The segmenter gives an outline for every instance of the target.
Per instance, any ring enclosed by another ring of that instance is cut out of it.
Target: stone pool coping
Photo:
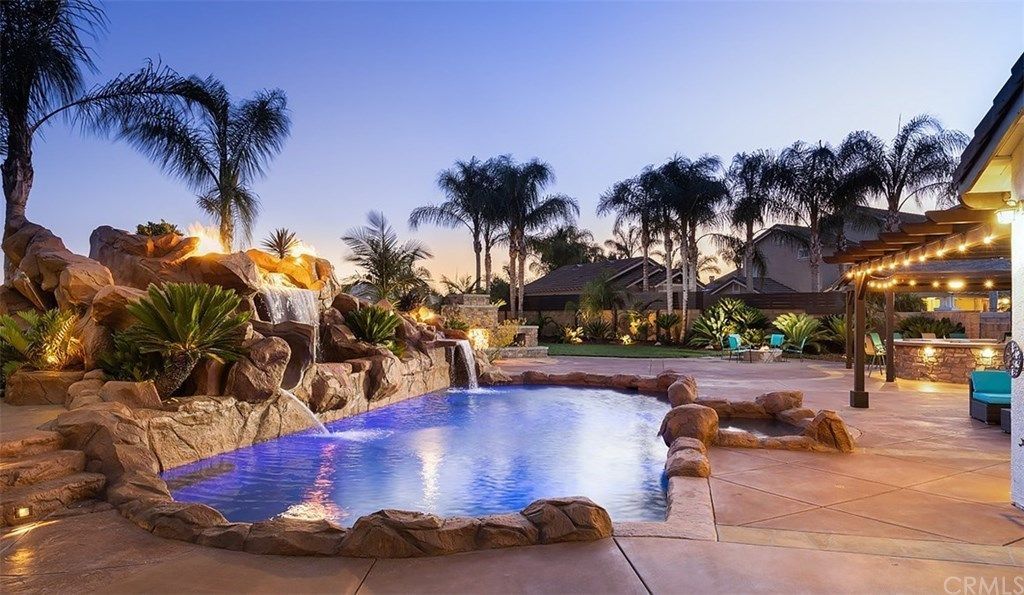
[[[84,451],[90,469],[106,476],[106,500],[133,523],[157,536],[257,554],[336,556],[386,558],[428,556],[487,549],[601,539],[613,536],[649,536],[717,540],[709,482],[710,466],[705,453],[717,434],[717,411],[698,403],[695,379],[675,372],[663,372],[657,376],[570,374],[558,375],[528,372],[511,377],[512,383],[564,385],[630,389],[646,392],[665,392],[674,407],[669,413],[685,410],[714,416],[713,430],[709,435],[707,426],[699,426],[694,435],[665,434],[665,442],[670,446],[665,468],[669,476],[667,519],[660,522],[611,522],[606,510],[584,497],[540,499],[517,513],[470,517],[441,517],[432,514],[386,509],[359,518],[350,529],[328,521],[281,517],[253,523],[230,523],[219,511],[207,505],[175,501],[159,473],[161,466],[151,446],[145,423],[129,407],[119,402],[96,403],[65,412],[52,422],[52,429],[62,434],[66,447]]]

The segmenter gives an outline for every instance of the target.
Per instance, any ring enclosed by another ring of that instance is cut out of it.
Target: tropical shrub
[[[722,349],[725,338],[728,334],[736,332],[737,328],[734,322],[730,321],[725,310],[712,307],[703,312],[693,323],[688,344],[694,347],[702,348],[707,347],[718,350]]]
[[[845,316],[841,315],[832,315],[821,318],[822,323],[825,328],[825,335],[824,344],[831,352],[838,353],[845,352],[846,346],[847,322]]]
[[[660,313],[655,319],[655,326],[660,332],[656,333],[666,340],[669,340],[671,330],[679,324],[681,320],[680,315],[673,313]]]
[[[758,345],[764,342],[765,330],[770,326],[767,317],[758,309],[747,305],[741,300],[733,298],[723,298],[707,309],[696,319],[692,328],[688,344],[695,347],[710,347],[714,349],[722,349],[727,334],[738,333],[750,344]]]
[[[162,367],[154,382],[161,398],[168,397],[178,390],[201,359],[208,358],[221,362],[235,361],[242,354],[241,344],[249,317],[249,312],[238,312],[241,300],[233,290],[214,285],[185,283],[170,283],[160,287],[150,285],[146,296],[125,306],[137,321],[135,339],[141,352],[159,354],[162,359]]]
[[[814,352],[820,351],[821,343],[827,339],[827,333],[820,320],[805,313],[787,313],[778,316],[772,324],[785,335],[787,344],[796,347],[803,345],[804,349]]]
[[[584,332],[582,327],[571,325],[564,325],[560,327],[559,340],[561,343],[572,344],[581,344],[583,341],[583,336]]]
[[[292,251],[300,246],[300,242],[295,233],[285,228],[277,228],[266,238],[261,242],[261,246],[274,255],[281,259],[288,257]]]
[[[401,312],[411,312],[420,308],[427,302],[427,293],[421,288],[416,287],[408,290],[402,293],[395,304],[395,307]]]
[[[519,331],[520,321],[516,320],[505,320],[498,324],[490,333],[488,339],[488,347],[492,348],[501,349],[512,345]]]
[[[138,330],[131,327],[125,330],[114,332],[112,336],[112,345],[110,349],[100,355],[97,360],[101,368],[109,378],[116,380],[137,382],[156,379],[161,370],[161,359],[158,353],[144,353],[141,349],[139,343]]]
[[[635,341],[647,341],[651,327],[650,314],[645,310],[630,309],[623,314],[622,318],[623,324],[626,328],[628,336]]]
[[[0,314],[0,372],[5,378],[24,367],[35,370],[58,370],[65,369],[81,356],[81,343],[74,330],[78,319],[74,312],[52,309],[40,314],[34,311],[19,312],[14,316]]]
[[[149,222],[137,225],[137,234],[140,235],[154,237],[169,234],[176,234],[181,235],[181,231],[176,225],[161,219],[160,222]]]
[[[376,345],[387,345],[394,340],[396,330],[402,319],[392,311],[376,306],[369,306],[355,310],[346,313],[346,324],[359,339]]]
[[[755,348],[759,347],[767,343],[768,334],[766,330],[758,328],[752,328],[745,331],[740,335],[745,344]]]
[[[590,340],[606,340],[612,337],[614,333],[613,325],[608,321],[600,317],[596,317],[584,322],[582,329],[584,337]]]
[[[946,337],[951,333],[962,333],[966,331],[960,322],[955,323],[947,317],[937,319],[922,315],[916,315],[905,318],[898,322],[896,329],[908,338],[920,338],[924,332],[933,333],[938,337]]]

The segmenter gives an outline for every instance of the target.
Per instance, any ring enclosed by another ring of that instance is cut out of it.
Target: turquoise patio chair
[[[769,347],[773,349],[780,349],[784,346],[785,340],[785,335],[783,334],[774,333],[770,335],[769,343]]]
[[[1010,407],[1011,401],[1011,381],[1010,376],[1007,372],[999,370],[972,371],[969,381],[969,413],[971,417],[989,424],[1000,424],[1001,409]]]
[[[885,347],[884,343],[877,332],[872,332],[868,334],[878,356],[882,357],[884,362],[885,352]]]
[[[894,340],[902,340],[903,338],[903,336],[901,332],[894,332],[893,335]]]
[[[783,348],[783,352],[785,355],[792,354],[797,355],[801,361],[803,356],[806,343],[806,337],[799,344],[795,344],[791,343],[787,345]]]
[[[743,353],[749,351],[749,348],[743,346],[743,341],[740,335],[733,333],[726,336],[728,353],[730,360],[734,355],[738,358]]]

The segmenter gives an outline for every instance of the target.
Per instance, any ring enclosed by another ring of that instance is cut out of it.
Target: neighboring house
[[[783,224],[776,224],[755,235],[754,243],[763,256],[766,270],[756,270],[754,293],[812,292],[809,248],[810,230],[805,227]],[[853,242],[877,238],[878,232],[883,228],[886,212],[883,208],[860,207],[845,227],[844,233],[846,241]],[[710,293],[743,293],[745,289],[745,275],[738,269],[708,284]],[[830,287],[840,276],[842,271],[839,265],[822,263],[820,267],[822,290]],[[834,236],[824,236],[823,241],[823,256],[829,256],[836,251]],[[925,215],[910,213],[900,213],[903,223],[914,223],[926,221]]]
[[[643,256],[631,258],[571,265],[560,267],[538,279],[526,284],[524,288],[524,310],[561,310],[570,302],[578,304],[582,292],[587,283],[596,279],[605,273],[620,290],[639,293],[642,289]],[[648,274],[649,286],[652,292],[664,288],[665,273],[664,266],[652,259],[648,259]],[[673,275],[673,281],[677,286],[681,284],[682,272],[677,269]],[[703,289],[703,284],[698,284],[698,289]]]

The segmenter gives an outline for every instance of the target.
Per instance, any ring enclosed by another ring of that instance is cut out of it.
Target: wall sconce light
[[[1024,210],[1024,206],[1018,201],[1008,196],[1005,200],[1006,208],[998,210],[996,213],[996,219],[999,224],[1010,224],[1022,216],[1022,210]]]
[[[32,513],[30,507],[18,507],[15,512],[16,519],[24,519],[30,517]]]

